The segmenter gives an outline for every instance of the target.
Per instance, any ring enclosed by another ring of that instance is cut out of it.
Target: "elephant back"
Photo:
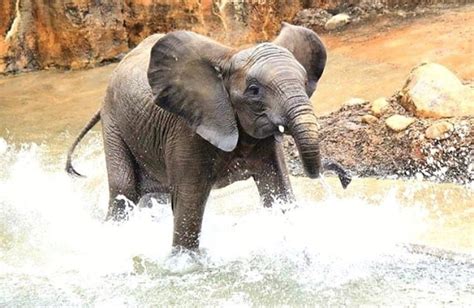
[[[147,78],[147,71],[150,58],[151,49],[158,40],[164,36],[163,34],[155,34],[146,38],[123,58],[112,73],[108,86],[104,103],[103,109],[108,111],[113,114],[119,110],[123,112],[130,108],[140,108],[145,103],[152,100],[152,93]]]

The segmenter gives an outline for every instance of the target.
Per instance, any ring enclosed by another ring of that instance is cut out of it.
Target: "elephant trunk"
[[[287,106],[289,106],[287,112],[287,121],[289,132],[293,137],[297,146],[305,173],[311,178],[318,178],[320,174],[321,164],[321,159],[318,138],[318,124],[312,106],[306,96],[298,99],[292,99]]]

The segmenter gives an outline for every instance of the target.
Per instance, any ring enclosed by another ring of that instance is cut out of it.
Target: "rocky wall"
[[[271,39],[280,28],[281,21],[292,21],[298,12],[304,8],[318,7],[326,9],[333,14],[345,9],[349,6],[364,5],[401,6],[440,3],[465,3],[473,0],[277,0],[114,0],[2,0],[0,6],[0,73],[10,73],[55,67],[60,68],[80,68],[91,67],[102,63],[116,60],[150,34],[178,29],[187,29],[208,35],[226,43],[236,45]]]
[[[80,68],[89,67],[105,62],[116,60],[150,34],[160,32],[166,32],[176,29],[187,29],[202,33],[231,44],[239,44],[268,39],[275,35],[282,20],[290,20],[302,8],[299,1],[252,1],[240,2],[236,1],[188,0],[175,1],[157,0],[103,0],[99,1],[83,0],[2,0],[0,15],[0,73],[7,73],[55,67],[62,68]]]

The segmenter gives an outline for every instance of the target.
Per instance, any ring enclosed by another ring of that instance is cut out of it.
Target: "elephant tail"
[[[85,177],[84,176],[76,171],[72,165],[72,155],[75,149],[79,143],[92,127],[94,127],[99,121],[101,117],[100,114],[100,108],[94,115],[92,118],[82,130],[75,140],[68,152],[67,157],[66,165],[65,169],[67,173],[73,176],[81,177]]]

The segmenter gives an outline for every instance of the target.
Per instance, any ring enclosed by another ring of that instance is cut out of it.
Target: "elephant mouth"
[[[277,132],[274,134],[274,138],[276,142],[281,143],[282,143],[284,138],[284,134],[279,132]]]
[[[238,116],[238,121],[239,125],[247,134],[256,139],[265,139],[273,136],[277,142],[282,142],[283,138],[285,134],[289,134],[288,128],[280,123],[275,123],[267,114],[263,114],[258,116],[252,120],[247,120],[250,118],[246,118],[240,119]]]
[[[284,126],[280,124],[275,124],[270,121],[268,121],[265,125],[260,128],[260,133],[262,137],[259,138],[267,138],[273,135],[274,139],[279,143],[283,142],[284,136],[285,135],[289,135],[289,133],[288,129]]]
[[[255,128],[251,134],[254,138],[260,139],[264,139],[269,137],[277,133],[278,129],[276,125],[274,125],[266,116],[264,117],[258,118],[255,122]]]
[[[276,141],[280,143],[283,142],[284,136],[286,133],[288,136],[289,132],[288,130],[284,125],[278,124],[280,125],[276,125],[276,128],[274,133],[274,137]]]

